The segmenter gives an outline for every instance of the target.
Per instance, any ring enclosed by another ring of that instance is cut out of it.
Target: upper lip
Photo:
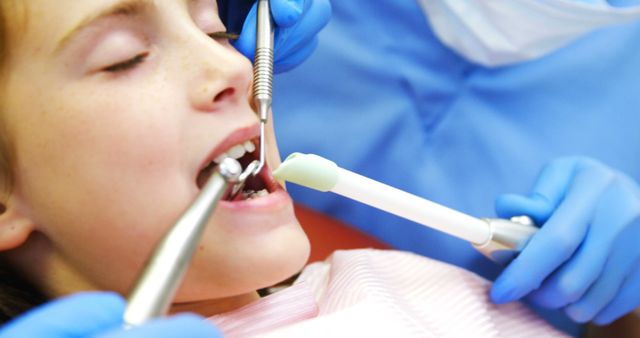
[[[198,173],[206,167],[215,159],[227,151],[235,145],[250,141],[260,136],[260,128],[259,124],[257,124],[252,126],[238,129],[228,134],[226,138],[220,143],[216,146],[209,153],[202,162],[198,168]]]

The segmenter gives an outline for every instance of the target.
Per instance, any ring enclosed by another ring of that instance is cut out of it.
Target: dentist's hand
[[[0,338],[116,338],[181,338],[185,337],[196,338],[216,338],[221,336],[217,330],[201,318],[194,315],[183,315],[152,321],[145,325],[128,330],[122,329],[125,303],[121,297],[111,293],[85,293],[64,298],[41,306],[25,314],[5,325],[0,332]]]
[[[599,325],[610,323],[640,306],[640,187],[633,179],[594,160],[582,157],[573,157],[554,160],[543,169],[530,196],[504,195],[495,202],[498,215],[506,218],[517,215],[530,215],[542,226],[520,254],[504,271],[495,282],[491,291],[491,299],[498,304],[520,299],[526,296],[536,304],[549,308],[562,308],[574,320],[581,323],[591,321]]]
[[[329,0],[270,0],[272,15],[276,24],[276,29],[274,41],[274,59],[275,72],[282,72],[292,69],[308,58],[316,47],[318,42],[317,34],[329,21],[331,14],[331,6]],[[253,60],[255,54],[256,36],[256,23],[257,7],[255,2],[244,22],[239,39],[234,42],[234,46],[247,57]],[[227,17],[227,26],[238,22],[237,16],[242,14],[242,4],[234,4],[228,3],[226,8],[220,8],[227,13],[220,13]]]

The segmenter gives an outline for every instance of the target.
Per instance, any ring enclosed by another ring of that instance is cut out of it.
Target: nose
[[[191,54],[190,61],[198,65],[194,67],[193,81],[190,90],[190,100],[192,105],[197,111],[206,112],[220,111],[226,107],[247,103],[252,77],[251,62],[230,46],[211,40],[199,45],[197,50],[198,58]]]

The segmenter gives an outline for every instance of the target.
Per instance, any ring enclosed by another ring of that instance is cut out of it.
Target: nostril
[[[233,96],[235,92],[235,89],[233,88],[227,88],[216,95],[213,101],[215,103],[221,102],[228,98]]]

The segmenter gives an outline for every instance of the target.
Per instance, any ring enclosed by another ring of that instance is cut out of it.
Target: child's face
[[[119,0],[26,0],[25,19],[17,23],[20,31],[12,33],[15,39],[9,65],[10,77],[6,82],[6,105],[3,112],[15,157],[16,179],[9,205],[29,222],[37,233],[17,252],[29,255],[28,273],[55,295],[86,288],[110,289],[126,293],[154,244],[198,194],[197,175],[215,150],[223,151],[258,136],[258,119],[249,104],[248,95],[251,83],[251,64],[225,40],[211,38],[206,34],[223,31],[214,0],[181,0],[129,1],[127,6],[118,6]],[[226,202],[219,205],[208,226],[177,300],[183,302],[242,295],[288,277],[305,263],[309,245],[294,216],[290,197],[279,188],[268,196],[241,202]],[[277,166],[279,160],[271,126],[267,145],[270,168]]]

